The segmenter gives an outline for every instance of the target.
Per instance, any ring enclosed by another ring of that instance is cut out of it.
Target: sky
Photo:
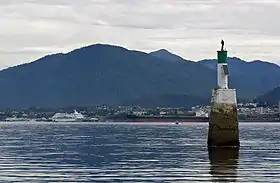
[[[239,57],[246,60],[263,60],[280,64],[280,26],[279,22],[280,12],[280,0],[9,0],[0,2],[0,69],[32,61],[49,54],[61,52],[66,53],[77,48],[98,43],[117,45],[130,49],[149,52],[164,48],[189,60],[198,60],[216,57],[216,52],[220,47],[221,38],[225,40],[225,46],[230,57]]]

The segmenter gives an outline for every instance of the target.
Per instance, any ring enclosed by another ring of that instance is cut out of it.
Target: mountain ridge
[[[207,99],[211,96],[211,91],[216,85],[215,59],[197,62],[188,61],[179,56],[165,51],[163,52],[172,54],[172,57],[162,57],[154,56],[155,52],[147,53],[135,50],[129,50],[120,46],[104,44],[96,44],[76,49],[67,53],[59,53],[45,56],[32,62],[13,67],[0,71],[0,96],[2,96],[2,100],[0,100],[0,107],[15,107],[19,108],[28,107],[56,107],[79,106],[86,106],[104,104],[111,104],[118,105],[124,101],[137,101],[137,99],[146,98],[150,96],[157,98],[168,95],[171,102],[170,96],[180,94],[185,94],[199,98]],[[241,98],[254,97],[275,87],[277,82],[273,80],[266,83],[263,88],[260,88],[261,82],[254,79],[255,75],[245,70],[249,68],[260,69],[260,73],[268,79],[279,76],[274,73],[280,71],[277,67],[275,71],[264,74],[266,66],[261,63],[246,64],[245,69],[236,63],[230,66],[230,72],[235,73],[232,82],[232,86],[236,87]],[[250,94],[250,86],[257,90]],[[242,77],[241,82],[238,76],[240,73]],[[179,98],[178,96],[174,96],[174,101]],[[261,64],[261,67],[255,66]],[[187,101],[192,102],[189,98]],[[158,99],[154,100],[158,103]]]
[[[186,60],[180,56],[177,55],[172,53],[165,49],[161,49],[153,52],[150,52],[149,55],[166,60],[171,62],[175,62],[183,60]]]
[[[10,68],[0,72],[1,79],[0,83],[3,87],[0,90],[0,95],[5,96],[0,102],[0,107],[31,107],[35,106],[44,107],[51,107],[55,106],[59,107],[80,105],[117,104],[123,100],[136,98],[148,95],[160,95],[165,93],[189,91],[193,93],[199,90],[200,95],[206,95],[208,91],[196,85],[197,81],[203,82],[204,77],[214,76],[214,72],[210,71],[206,67],[194,64],[187,66],[182,63],[172,64],[165,62],[158,58],[152,57],[144,52],[132,51],[120,47],[97,44],[74,50],[66,54],[56,54],[47,56],[30,63]],[[193,73],[197,69],[205,72],[205,76],[196,76],[192,77]],[[205,87],[211,89],[214,83],[214,79],[212,83]],[[183,83],[188,82],[188,87]]]
[[[280,67],[276,64],[265,62],[258,61],[254,62],[247,62],[235,57],[230,57],[232,58],[228,58],[228,63],[230,72],[229,79],[229,87],[237,89],[237,95],[240,90],[243,91],[247,91],[243,94],[248,98],[251,94],[251,99],[260,95],[274,88],[280,84]],[[214,58],[209,60],[203,60],[198,62],[203,64],[213,70],[216,68],[217,62]]]

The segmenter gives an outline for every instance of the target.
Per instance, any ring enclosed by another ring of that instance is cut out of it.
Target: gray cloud
[[[79,47],[99,42],[117,45],[149,52],[163,47],[188,59],[197,60],[205,58],[214,58],[221,38],[225,39],[227,48],[230,52],[230,56],[237,56],[249,60],[259,59],[268,60],[280,64],[280,25],[277,20],[280,15],[280,0],[230,0],[226,1],[218,0],[143,0],[139,1],[125,0],[9,0],[8,2],[0,1],[0,67],[10,66],[33,60],[45,55],[58,52],[66,52]]]

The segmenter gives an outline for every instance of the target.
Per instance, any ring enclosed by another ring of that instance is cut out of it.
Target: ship
[[[142,115],[126,114],[128,115],[123,115],[107,117],[106,120],[106,121],[111,122],[168,122],[175,123],[194,122],[208,122],[209,120],[209,118],[208,117],[200,116],[188,116],[170,115]]]
[[[209,117],[199,116],[187,116],[169,115],[159,115],[149,116],[141,115],[143,116],[131,115],[127,115],[127,121],[134,122],[174,122],[178,123],[191,122],[207,122],[209,121]]]
[[[111,116],[106,118],[106,121],[111,122],[148,122],[146,123],[152,122],[156,122],[173,123],[177,124],[184,123],[188,123],[186,122],[192,123],[199,122],[199,123],[203,122],[208,123],[209,121],[209,117],[207,116],[192,116],[172,115],[144,115],[126,114],[128,115],[123,115]],[[239,116],[238,122],[280,122],[280,114],[278,115],[264,115],[250,116],[242,117],[244,116]]]
[[[240,115],[239,117],[239,121],[242,122],[280,122],[280,113],[271,113],[273,114],[268,114],[252,115]]]
[[[87,122],[92,121],[96,122],[100,120],[97,118],[88,118],[82,114],[78,112],[75,110],[74,109],[74,113],[56,113],[51,119],[52,121],[57,122]]]

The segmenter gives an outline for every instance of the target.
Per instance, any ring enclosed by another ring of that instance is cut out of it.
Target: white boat
[[[56,122],[72,122],[85,121],[86,119],[86,117],[82,114],[78,112],[75,109],[74,113],[56,113],[51,119]]]
[[[30,121],[28,119],[24,118],[10,117],[11,118],[7,118],[3,121],[12,122],[19,122]]]

